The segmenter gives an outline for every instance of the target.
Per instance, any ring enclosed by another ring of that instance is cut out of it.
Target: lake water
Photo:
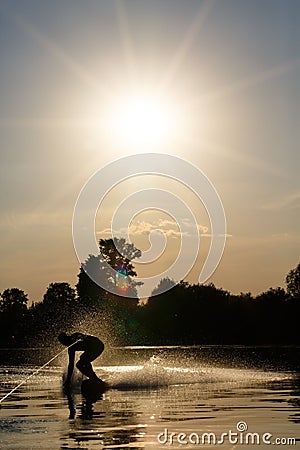
[[[65,365],[65,354],[30,378],[0,404],[0,449],[26,450],[33,449],[107,449],[220,448],[224,449],[265,448],[275,445],[279,448],[300,448],[300,401],[299,348],[209,347],[134,347],[107,350],[94,364],[97,374],[109,384],[109,388],[97,402],[88,405],[80,393],[81,377],[75,377],[70,394],[66,396],[62,389],[62,376]],[[34,373],[38,366],[33,364],[34,359],[40,364],[48,360],[36,350],[19,351],[1,352],[2,361],[6,363],[1,366],[1,398],[20,382]],[[11,358],[19,364],[12,363]]]

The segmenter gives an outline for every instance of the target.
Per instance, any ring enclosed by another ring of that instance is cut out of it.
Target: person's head
[[[68,346],[72,344],[70,337],[71,336],[69,336],[64,332],[63,332],[59,334],[58,339],[60,343],[66,346]]]

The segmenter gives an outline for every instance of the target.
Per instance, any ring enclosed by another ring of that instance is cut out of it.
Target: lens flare
[[[117,269],[116,280],[116,285],[118,290],[122,295],[126,295],[129,291],[130,283],[130,278],[128,275],[126,267],[122,266],[121,267]]]

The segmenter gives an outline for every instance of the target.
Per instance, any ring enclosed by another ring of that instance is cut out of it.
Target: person
[[[99,379],[93,369],[91,362],[101,355],[104,349],[104,345],[102,341],[98,338],[94,336],[90,335],[86,335],[81,333],[74,333],[69,335],[64,332],[61,332],[58,337],[59,342],[68,347],[69,360],[68,367],[67,376],[64,384],[69,386],[74,369],[75,355],[76,351],[84,352],[81,355],[79,360],[76,364],[76,366],[82,374],[86,376],[91,380],[99,380]]]

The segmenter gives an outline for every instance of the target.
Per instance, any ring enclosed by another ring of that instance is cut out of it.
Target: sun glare
[[[120,99],[112,109],[109,126],[110,130],[114,139],[118,140],[120,143],[137,147],[148,148],[152,146],[159,146],[164,144],[171,139],[173,134],[176,129],[176,118],[174,110],[161,98],[149,95],[133,95]]]

